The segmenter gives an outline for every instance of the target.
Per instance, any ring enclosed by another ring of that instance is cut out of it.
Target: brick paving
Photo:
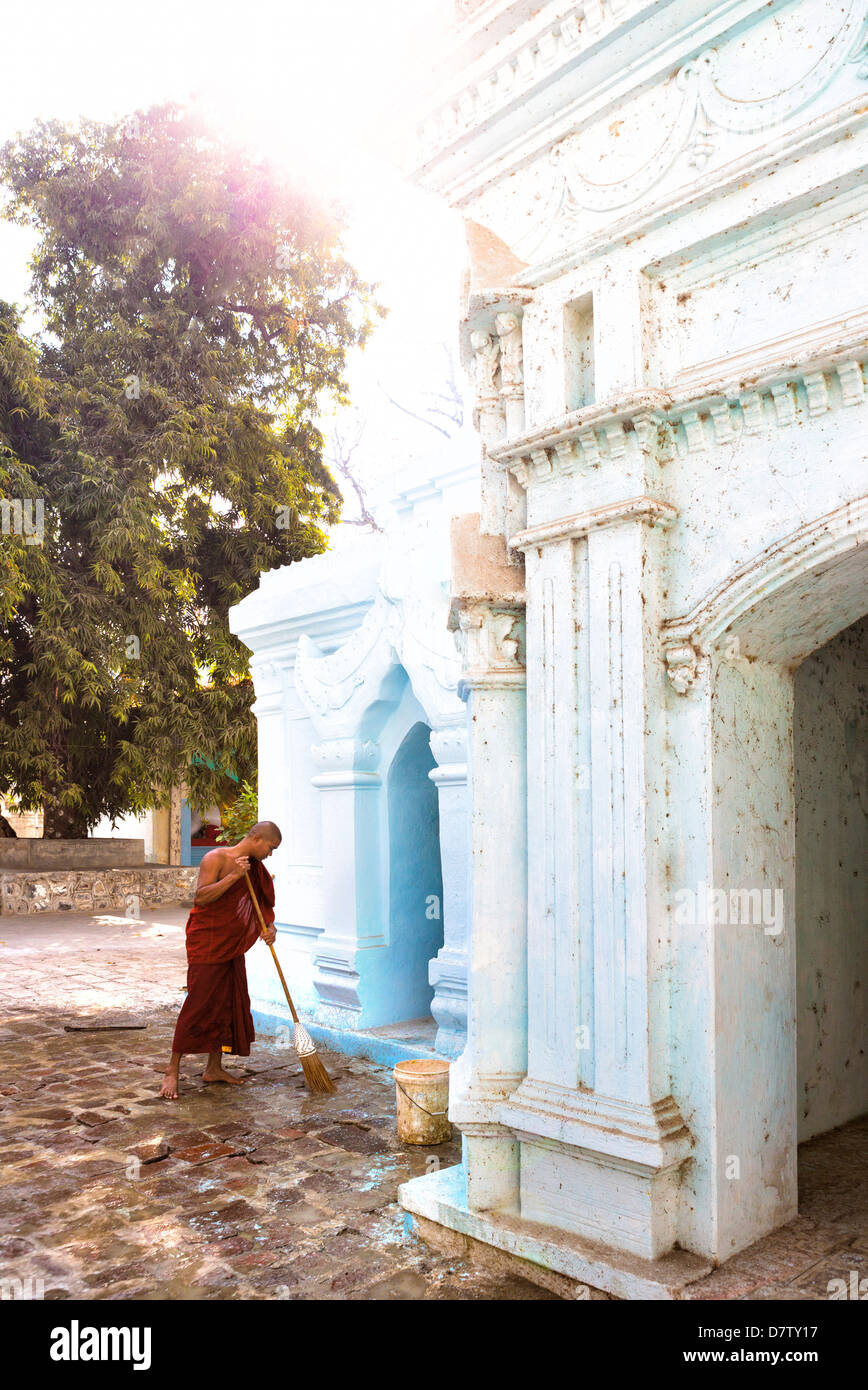
[[[799,1188],[799,1212],[796,1219],[750,1246],[684,1292],[685,1299],[724,1300],[828,1300],[830,1280],[844,1278],[850,1288],[854,1270],[858,1281],[868,1277],[868,1115],[801,1145],[798,1154]]]
[[[459,1300],[552,1299],[554,1295],[519,1277],[497,1276],[426,1247],[408,1230],[395,1198],[398,1184],[436,1164],[455,1164],[461,1153],[456,1142],[430,1149],[399,1143],[394,1123],[394,1085],[389,1069],[334,1054],[321,1054],[339,1088],[334,1098],[309,1095],[293,1051],[257,1041],[249,1059],[231,1059],[226,1066],[247,1078],[243,1086],[204,1085],[199,1078],[205,1059],[186,1058],[177,1103],[157,1097],[185,980],[182,909],[164,909],[138,921],[110,915],[0,919],[0,1278],[19,1280],[24,1290],[56,1299],[294,1299]],[[143,1031],[65,1032],[65,1025],[85,1021],[147,1021]]]
[[[251,1058],[226,1063],[247,1081],[238,1087],[202,1084],[203,1057],[184,1060],[180,1101],[168,1103],[157,1096],[185,980],[182,909],[160,909],[137,921],[113,915],[0,918],[0,1277],[51,1299],[338,1299],[541,1300],[556,1296],[516,1275],[498,1275],[425,1246],[408,1229],[395,1191],[410,1176],[459,1161],[457,1142],[430,1149],[400,1144],[395,1129],[391,1070],[334,1054],[322,1054],[339,1088],[334,1098],[309,1095],[293,1052],[268,1041],[256,1042]],[[800,1216],[685,1291],[686,1299],[826,1300],[831,1278],[868,1279],[868,1117],[800,1147]],[[81,1022],[147,1022],[138,1031],[66,1032],[65,1025]]]

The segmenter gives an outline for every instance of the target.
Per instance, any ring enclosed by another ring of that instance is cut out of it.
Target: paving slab
[[[203,1059],[187,1058],[182,1067],[182,1096],[174,1104],[158,1096],[185,981],[184,909],[170,908],[132,919],[110,914],[3,918],[0,930],[0,1275],[50,1299],[531,1300],[577,1297],[574,1289],[541,1287],[508,1267],[481,1267],[463,1236],[444,1250],[422,1242],[396,1195],[408,1178],[450,1170],[460,1159],[458,1140],[434,1147],[402,1145],[395,1130],[395,1093],[390,1067],[340,1053],[320,1053],[338,1086],[334,1097],[311,1096],[293,1053],[269,1040],[256,1040],[251,1057],[226,1062],[245,1082],[236,1088],[202,1083]],[[683,1299],[826,1300],[837,1283],[868,1279],[868,1117],[800,1147],[800,1211],[797,1219],[678,1292]],[[146,1021],[144,1030],[64,1031],[80,1021]]]
[[[338,1087],[334,1097],[310,1096],[294,1056],[270,1041],[256,1041],[250,1059],[227,1059],[227,1067],[246,1079],[240,1087],[203,1084],[204,1058],[185,1058],[177,1103],[158,1097],[186,974],[182,909],[165,909],[137,919],[67,914],[2,920],[0,957],[0,1274],[49,1299],[490,1300],[554,1298],[527,1280],[490,1276],[468,1262],[434,1253],[410,1232],[396,1200],[397,1186],[408,1177],[459,1161],[459,1142],[428,1148],[402,1145],[395,1130],[394,1088],[389,1069],[336,1053],[321,1054]],[[81,1022],[145,1021],[145,1030],[64,1031]]]

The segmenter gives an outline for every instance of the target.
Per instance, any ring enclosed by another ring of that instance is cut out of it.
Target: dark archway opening
[[[856,1173],[868,1158],[868,788],[868,614],[833,637],[804,660],[795,673],[793,735],[796,820],[796,881],[799,1193],[799,1213],[823,1221],[838,1216],[838,1205],[851,1213],[860,1200]],[[846,1196],[848,1172],[853,1182]]]
[[[443,945],[442,877],[437,790],[427,774],[437,765],[430,750],[430,728],[420,721],[409,730],[393,758],[387,780],[389,845],[389,980],[391,1011],[395,1022],[413,1020],[424,1024],[419,1030],[421,1041],[429,1042],[428,1033],[433,1039],[433,1021],[429,1012],[434,991],[428,981],[428,964]]]

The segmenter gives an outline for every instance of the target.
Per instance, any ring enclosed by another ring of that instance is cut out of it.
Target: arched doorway
[[[868,1012],[864,998],[868,987],[868,619],[867,615],[846,628],[807,657],[794,674],[793,740],[796,823],[796,914],[798,1086],[798,1139],[801,1143],[845,1123],[868,1111]]]
[[[817,1164],[798,1146],[868,1111],[862,990],[865,982],[865,782],[865,611],[868,588],[868,517],[865,506],[853,504],[786,537],[733,575],[688,618],[703,662],[699,675],[700,698],[683,712],[705,742],[709,762],[700,764],[701,790],[695,900],[699,908],[681,946],[701,941],[709,962],[710,1004],[702,1024],[710,1045],[707,1119],[694,1107],[693,1207],[705,1225],[685,1216],[686,1245],[723,1261],[795,1216],[840,1182],[823,1160]],[[692,1073],[701,1102],[702,1068]],[[689,980],[694,994],[702,972]]]
[[[433,992],[428,976],[429,964],[443,945],[443,897],[437,790],[428,773],[437,766],[430,749],[430,727],[419,721],[406,733],[391,762],[387,782],[389,860],[389,941],[391,1010],[394,1022],[429,1019]]]

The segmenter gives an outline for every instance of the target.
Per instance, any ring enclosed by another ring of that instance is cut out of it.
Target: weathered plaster
[[[468,1057],[503,1037],[486,974],[488,870],[527,851],[527,1071],[509,1094],[490,1086],[478,1114],[453,1107],[466,1141],[464,1187],[423,1178],[401,1189],[409,1210],[507,1249],[535,1227],[552,1231],[563,1271],[576,1239],[611,1247],[610,1280],[625,1252],[659,1263],[673,1244],[720,1261],[795,1214],[797,1167],[797,918],[800,971],[821,970],[849,928],[840,875],[821,872],[837,856],[854,868],[855,792],[843,791],[843,747],[859,767],[856,679],[840,655],[810,656],[868,609],[866,469],[868,309],[859,292],[868,208],[864,180],[868,87],[864,4],[853,1],[598,4],[582,7],[494,4],[456,32],[456,55],[422,123],[414,173],[472,220],[471,247],[499,248],[476,264],[463,330],[475,376],[482,459],[481,531],[526,561],[527,820],[512,826],[495,776],[473,788],[473,824],[497,837],[471,894],[470,990],[483,998]],[[806,1015],[800,1024],[813,1125],[868,1107],[861,1062],[856,1063],[858,963],[835,971],[839,1020],[820,1036]],[[794,673],[803,661],[800,802],[814,833],[795,842]],[[483,727],[509,725],[512,696],[489,689]],[[804,753],[818,730],[817,758],[839,775],[819,786]],[[469,688],[484,667],[477,644],[465,652],[462,680]],[[818,938],[819,913],[834,913],[835,926]]]
[[[798,994],[798,1134],[800,1142],[863,1113],[868,1095],[868,1013],[864,1001],[868,968],[868,794],[868,621],[865,617],[818,650],[799,667],[795,677],[794,757],[796,784],[796,915]]]

